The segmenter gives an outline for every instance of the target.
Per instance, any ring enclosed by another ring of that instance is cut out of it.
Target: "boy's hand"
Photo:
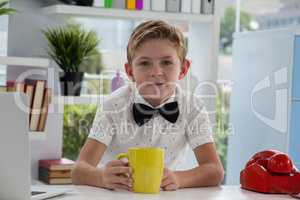
[[[166,168],[164,170],[163,180],[162,178],[161,188],[166,191],[171,191],[176,190],[180,188],[179,181],[177,175],[172,171]]]
[[[128,165],[128,163],[125,163],[120,160],[114,160],[107,163],[103,170],[103,177],[102,175],[104,187],[110,189],[123,189],[131,191],[132,189],[131,169]]]

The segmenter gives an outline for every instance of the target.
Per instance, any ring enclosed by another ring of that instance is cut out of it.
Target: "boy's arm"
[[[176,171],[174,172],[178,180],[180,188],[195,187],[208,186],[212,186],[219,185],[222,181],[224,177],[224,171],[220,160],[215,147],[213,143],[208,143],[199,146],[193,150],[199,164],[200,165],[190,170],[182,171]]]
[[[131,171],[129,166],[125,163],[120,160],[114,160],[110,161],[102,168],[97,168],[97,165],[103,154],[106,148],[106,145],[102,143],[92,139],[87,139],[87,140],[81,151],[78,159],[72,171],[72,182],[75,184],[80,184],[93,186],[111,189],[120,189],[131,190],[132,185],[132,181],[130,177],[123,177],[119,174],[129,174],[130,176]]]
[[[88,138],[81,150],[78,158],[72,171],[72,182],[75,184],[81,184],[94,186],[103,187],[104,186],[102,180],[102,169],[100,169],[96,167],[102,156],[106,148],[106,145],[102,143],[95,140],[91,139]]]

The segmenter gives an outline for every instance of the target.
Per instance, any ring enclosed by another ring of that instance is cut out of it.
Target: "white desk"
[[[288,195],[276,195],[262,194],[249,191],[243,190],[238,186],[229,186],[213,187],[203,188],[183,189],[169,192],[161,191],[160,194],[139,194],[121,190],[117,191],[113,191],[97,188],[86,186],[61,186],[74,190],[62,196],[54,198],[53,200],[228,200],[264,200],[268,199],[272,200],[283,199],[294,199]]]

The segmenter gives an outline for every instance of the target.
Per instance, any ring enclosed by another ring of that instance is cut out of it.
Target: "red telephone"
[[[244,189],[265,193],[278,193],[295,194],[300,193],[300,173],[297,169],[293,164],[291,159],[285,154],[279,151],[273,150],[267,150],[256,153],[247,163],[244,169],[240,173],[240,179],[241,187]]]

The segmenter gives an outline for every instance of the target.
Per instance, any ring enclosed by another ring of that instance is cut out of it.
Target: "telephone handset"
[[[245,167],[240,174],[240,178],[241,188],[245,189],[265,193],[278,193],[295,194],[300,193],[300,173],[293,163],[291,159],[285,154],[279,151],[273,150],[266,150],[257,153],[248,161]]]

